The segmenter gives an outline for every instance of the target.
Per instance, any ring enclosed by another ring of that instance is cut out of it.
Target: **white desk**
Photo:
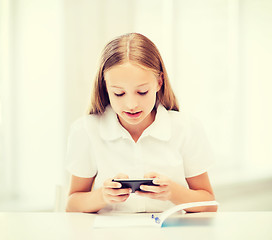
[[[234,240],[238,239],[241,240],[253,239],[264,240],[272,240],[272,212],[221,212],[217,213],[201,213],[180,215],[180,219],[185,224],[178,227],[152,228],[112,228],[96,229],[92,227],[96,214],[70,213],[0,213],[0,240],[42,240],[84,240],[86,239],[93,240],[101,239],[106,240],[143,240],[147,239],[164,240],[166,239],[173,240],[177,239],[182,240],[188,239],[192,240],[196,239],[201,240],[219,240],[223,239]]]

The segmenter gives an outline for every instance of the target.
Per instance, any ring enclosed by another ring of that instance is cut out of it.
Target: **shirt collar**
[[[105,140],[115,140],[119,138],[129,138],[129,133],[121,125],[118,120],[117,115],[113,110],[109,104],[104,113],[101,117],[99,127],[100,136]],[[171,120],[168,111],[160,104],[158,104],[156,116],[154,121],[142,134],[141,138],[148,137],[146,136],[151,136],[155,138],[160,140],[165,141],[169,140],[171,136]]]
[[[117,115],[113,110],[109,104],[106,108],[105,112],[103,114],[100,118],[99,128],[100,136],[105,140],[109,140],[109,141],[118,139],[119,138],[124,137],[126,133],[125,134],[126,131],[121,125],[119,122]]]
[[[143,133],[141,137],[150,136],[151,136],[158,139],[163,141],[167,141],[170,139],[171,135],[171,120],[168,112],[163,105],[159,104],[157,108],[157,111],[156,116],[154,121]]]

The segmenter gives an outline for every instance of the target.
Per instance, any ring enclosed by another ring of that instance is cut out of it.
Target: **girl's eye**
[[[143,92],[139,92],[137,93],[141,95],[145,95],[149,92],[147,91]]]
[[[120,97],[124,95],[126,93],[121,93],[119,94],[115,93],[114,92],[115,96]]]

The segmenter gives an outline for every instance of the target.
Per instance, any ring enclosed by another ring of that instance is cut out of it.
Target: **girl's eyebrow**
[[[123,89],[121,87],[113,85],[109,86],[112,88],[116,88]]]
[[[137,86],[138,87],[144,86],[150,84],[148,82],[146,83],[144,83]]]
[[[114,85],[112,85],[110,87],[115,88],[124,89],[122,87]],[[148,83],[144,83],[142,84],[141,84],[135,87],[140,87],[150,84]]]

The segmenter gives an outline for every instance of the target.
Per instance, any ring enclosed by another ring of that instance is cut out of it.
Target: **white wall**
[[[242,75],[241,77],[246,86],[245,110],[246,128],[247,126],[246,136],[247,154],[246,159],[248,159],[250,166],[256,168],[256,170],[263,168],[267,168],[268,171],[271,170],[272,151],[271,145],[272,125],[271,126],[272,118],[272,99],[271,95],[272,85],[272,73],[271,69],[272,63],[272,30],[271,26],[272,20],[272,1],[258,1],[251,0],[247,1],[242,1],[241,14],[241,25],[243,26],[241,38],[241,63]]]
[[[64,108],[65,90],[63,64],[63,9],[60,1],[29,1],[19,0],[10,4],[12,17],[11,24],[10,78],[8,82],[11,94],[9,103],[5,103],[3,108],[7,108],[11,109],[9,116],[4,115],[3,118],[12,122],[12,130],[10,133],[13,139],[9,142],[12,153],[9,159],[4,160],[13,162],[9,170],[12,175],[12,184],[10,184],[13,196],[19,201],[23,209],[40,209],[45,206],[47,207],[54,204],[55,192],[56,183],[62,180],[62,168],[65,151],[64,121]],[[17,208],[13,205],[12,210]]]
[[[170,78],[183,110],[188,111],[199,117],[203,124],[213,147],[217,163],[211,172],[213,184],[228,183],[265,176],[271,176],[271,162],[272,154],[270,137],[272,133],[271,121],[272,115],[270,94],[272,74],[270,70],[272,51],[271,43],[272,39],[272,2],[268,0],[209,0],[205,1],[171,0],[167,1],[161,0],[120,0],[66,1],[19,0],[11,2],[10,29],[10,72],[4,76],[6,85],[1,84],[12,93],[9,97],[1,91],[1,99],[9,99],[10,103],[2,105],[0,116],[4,123],[6,138],[12,154],[5,154],[11,164],[4,162],[13,180],[10,184],[21,200],[31,207],[24,205],[20,209],[41,209],[54,207],[55,185],[63,181],[63,171],[65,164],[65,153],[68,130],[71,123],[85,112],[89,103],[91,85],[96,72],[101,51],[105,44],[115,36],[128,32],[141,32],[151,39],[158,47],[164,59]],[[12,128],[10,123],[8,119],[12,120]]]
[[[241,115],[238,102],[241,100],[237,93],[240,89],[239,79],[236,78],[237,72],[231,62],[237,61],[233,47],[237,40],[233,32],[236,22],[232,24],[236,17],[234,12],[236,6],[229,7],[229,1],[225,0],[218,1],[214,0],[207,1],[185,1],[177,2],[178,4],[176,12],[178,12],[175,26],[177,55],[176,53],[176,71],[177,77],[176,81],[181,107],[185,110],[191,112],[199,118],[200,118],[206,130],[214,150],[217,163],[217,168],[228,170],[239,165],[236,157],[242,158],[243,143],[242,138],[239,130]],[[239,144],[238,148],[235,147]]]

